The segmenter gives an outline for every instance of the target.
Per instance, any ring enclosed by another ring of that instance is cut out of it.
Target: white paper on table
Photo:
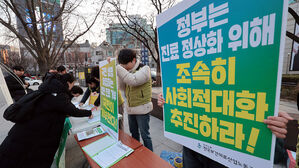
[[[94,116],[92,119],[88,119],[88,123],[91,123],[89,124],[96,122],[100,122],[100,115],[96,115],[98,116]]]
[[[107,136],[104,137],[86,146],[82,148],[88,155],[92,157],[99,152],[103,151],[104,150],[109,147],[115,143],[117,142],[112,138],[112,137],[107,135]]]
[[[78,102],[72,102],[76,107],[81,103]]]
[[[91,130],[85,131],[78,133],[77,134],[78,140],[80,141],[86,139],[91,138],[98,135],[103,134],[106,132],[100,127],[96,127],[98,128],[94,128]]]
[[[116,143],[104,150],[93,157],[94,161],[99,165],[104,168],[106,167],[110,167],[111,166],[120,160],[124,157],[129,155],[129,154],[133,152],[133,149],[119,142]]]
[[[90,105],[86,105],[81,107],[81,109],[90,110],[95,106],[91,104]]]
[[[104,137],[82,148],[97,164],[103,168],[109,167],[118,162],[118,161],[132,153],[134,150],[131,148],[123,144],[119,141],[117,141],[110,136],[108,135]]]
[[[81,103],[77,102],[73,102],[73,103],[75,106],[75,107],[79,109],[90,110],[95,106],[91,104],[90,105],[86,104],[84,104],[84,105],[80,107],[79,104]]]

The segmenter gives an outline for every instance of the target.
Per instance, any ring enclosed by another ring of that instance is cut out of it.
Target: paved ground
[[[3,116],[3,113],[5,109],[5,107],[1,107],[0,110],[1,110],[0,113],[1,117],[0,115],[0,143],[4,140],[7,135],[8,132],[13,125],[13,123],[5,120],[2,116]]]
[[[293,118],[299,120],[299,113],[296,102],[287,100],[280,100],[280,104],[279,111],[286,112],[290,114]]]
[[[154,149],[154,153],[160,156],[161,151],[164,150],[176,152],[182,152],[182,146],[164,137],[163,132],[163,122],[156,118],[151,116],[150,121],[150,131],[153,143]],[[81,167],[85,164],[85,159],[82,152],[75,141],[72,134],[68,138],[66,148],[66,168],[76,168]],[[291,114],[294,118],[299,119],[299,113],[297,109],[296,103],[291,101],[281,100],[279,109],[281,111],[285,111]],[[0,144],[7,134],[7,133],[13,124],[9,122],[0,117]],[[124,119],[125,127],[125,132],[129,133],[128,126],[127,116],[125,115]],[[162,90],[159,88],[154,88],[153,91],[154,92],[153,97],[154,97]],[[286,166],[276,165],[275,164],[274,168],[282,168]],[[1,117],[3,114],[3,108],[0,112]],[[36,89],[37,87],[32,88]],[[80,98],[77,99],[80,100]]]

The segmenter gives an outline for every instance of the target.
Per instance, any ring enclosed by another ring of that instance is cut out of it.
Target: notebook
[[[134,151],[133,149],[123,144],[119,141],[117,141],[110,136],[108,135],[104,137],[82,148],[100,167],[104,168],[108,168],[110,167],[122,159],[130,154]]]

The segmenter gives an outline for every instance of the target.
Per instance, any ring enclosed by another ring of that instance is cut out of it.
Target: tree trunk
[[[38,65],[39,69],[41,75],[44,76],[46,73],[47,71],[48,73],[49,67],[46,61],[41,60],[37,60]]]
[[[162,85],[161,76],[161,71],[160,62],[158,59],[157,64],[157,69],[156,82],[156,86],[160,87]]]
[[[34,66],[35,76],[38,76],[37,72],[37,68],[35,63]]]

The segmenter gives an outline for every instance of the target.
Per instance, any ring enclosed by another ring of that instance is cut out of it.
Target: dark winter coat
[[[45,81],[39,88],[39,90],[46,94],[42,97],[40,99],[35,109],[33,118],[30,120],[23,123],[16,123],[9,132],[8,135],[0,146],[0,168],[49,168],[54,158],[55,153],[58,148],[66,116],[82,117],[91,115],[91,111],[78,109],[70,102],[67,84],[64,85],[55,78],[51,79]]]
[[[46,73],[42,78],[42,80],[43,82],[47,80],[47,79],[53,77],[51,76],[58,74],[56,73],[46,72]]]
[[[15,100],[13,101],[17,101],[26,94],[26,93],[22,85],[26,84],[25,83],[24,78],[23,76],[19,78],[22,80],[22,84],[21,84],[14,78],[18,78],[17,77],[14,73],[13,75],[8,75],[10,76],[5,77],[5,80],[7,85],[12,98]]]

